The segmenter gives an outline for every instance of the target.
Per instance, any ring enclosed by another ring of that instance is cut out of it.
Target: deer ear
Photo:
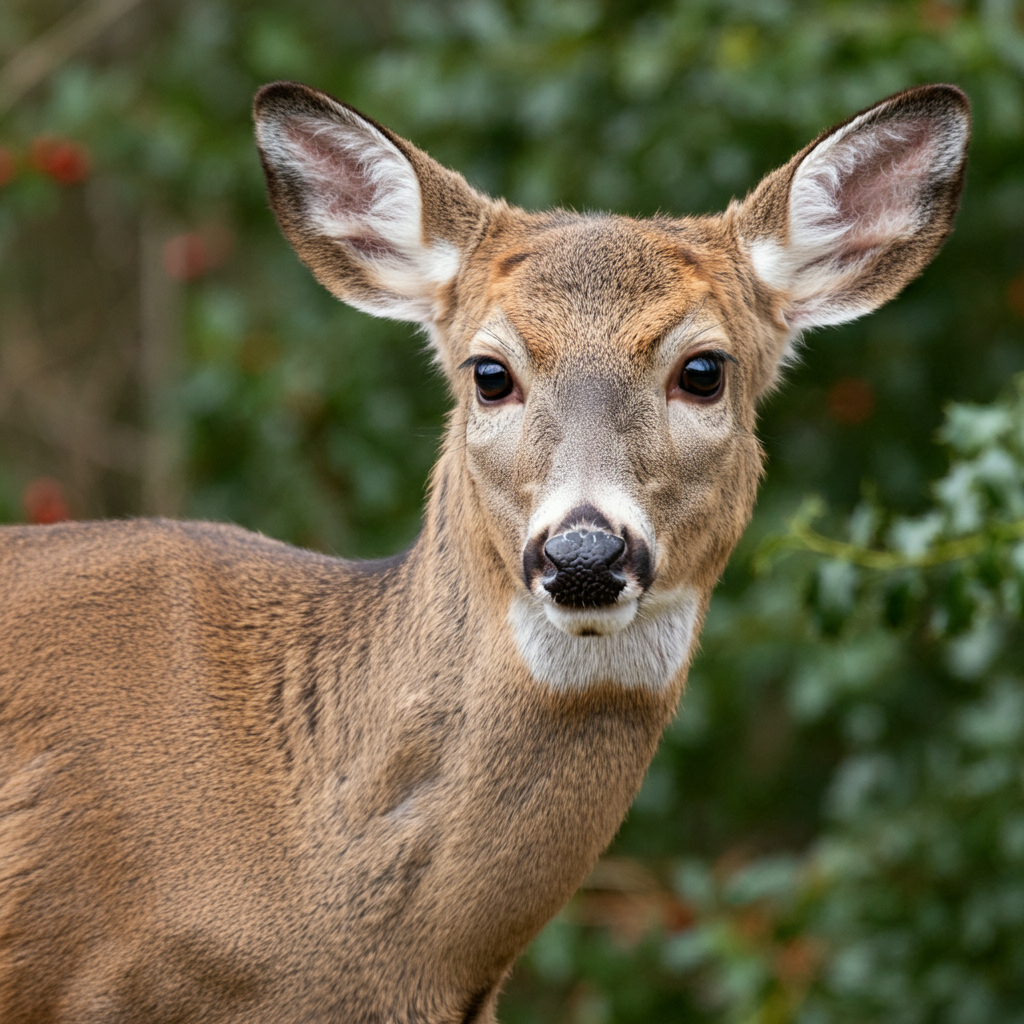
[[[254,101],[255,129],[272,207],[286,237],[317,279],[337,297],[370,314],[431,325],[440,314],[446,286],[455,278],[465,252],[478,235],[489,200],[474,191],[460,176],[440,166],[423,152],[351,108],[318,91],[295,83],[274,83],[259,90]]]
[[[739,209],[739,230],[758,276],[779,294],[782,313],[794,336],[804,329],[851,320],[873,310],[898,294],[932,259],[951,230],[963,183],[965,155],[970,132],[970,112],[967,98],[956,86],[935,85],[915,88],[890,97],[823,134],[780,169],[767,176]]]

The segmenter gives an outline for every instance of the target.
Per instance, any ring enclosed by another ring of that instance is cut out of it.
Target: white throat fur
[[[521,592],[513,599],[508,616],[519,653],[536,681],[560,691],[583,690],[599,684],[617,685],[629,689],[664,690],[689,658],[700,605],[697,591],[685,585],[663,594],[649,594],[636,604],[636,614],[626,617],[628,624],[610,633],[581,635],[562,629],[546,611],[546,602]]]

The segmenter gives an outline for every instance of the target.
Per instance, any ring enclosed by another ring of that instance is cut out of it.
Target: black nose
[[[576,607],[599,607],[613,603],[626,584],[625,574],[611,567],[625,552],[625,541],[620,537],[600,531],[578,530],[552,537],[544,544],[544,553],[556,569],[542,578],[543,585],[558,604]]]

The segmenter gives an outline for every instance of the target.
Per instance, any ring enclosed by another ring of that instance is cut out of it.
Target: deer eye
[[[493,360],[485,359],[475,364],[474,371],[474,378],[479,398],[486,402],[494,402],[506,397],[512,392],[514,384],[511,373],[501,364]]]
[[[678,385],[681,390],[698,397],[705,398],[715,397],[721,389],[723,378],[723,359],[715,353],[707,352],[692,357],[685,362],[680,373]]]

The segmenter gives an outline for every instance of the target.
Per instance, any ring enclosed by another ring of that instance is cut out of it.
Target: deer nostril
[[[580,607],[597,607],[613,603],[627,583],[624,574],[610,567],[624,554],[626,545],[622,538],[600,531],[578,530],[552,537],[544,544],[544,553],[556,569],[542,578],[543,585],[558,604]]]

